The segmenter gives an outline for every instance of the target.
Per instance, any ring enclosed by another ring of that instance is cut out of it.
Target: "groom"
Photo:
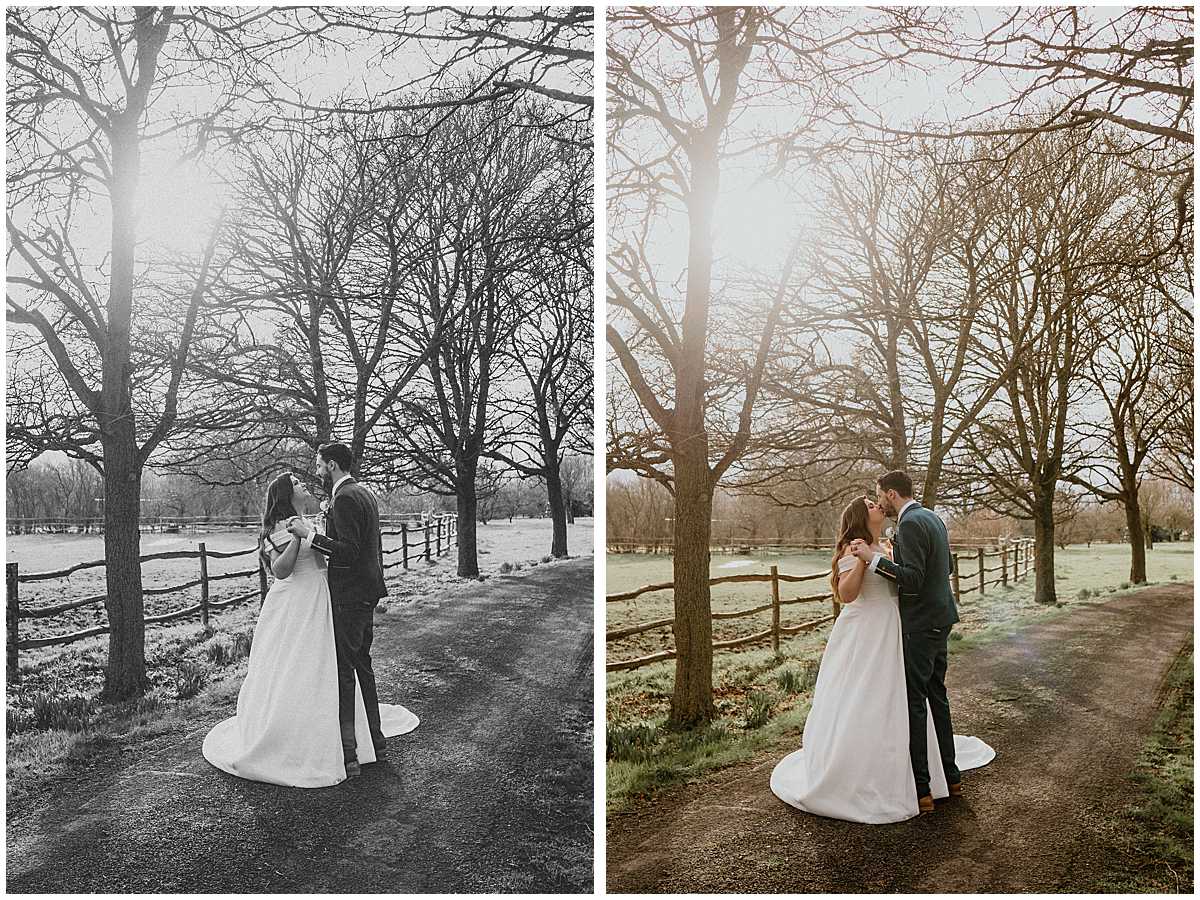
[[[952,798],[961,795],[961,777],[955,763],[954,735],[945,683],[950,627],[959,620],[950,583],[951,563],[948,534],[942,519],[913,499],[912,479],[905,472],[891,471],[877,480],[877,501],[885,514],[897,521],[892,560],[870,550],[862,540],[852,543],[852,551],[874,571],[898,585],[910,734],[910,754],[921,814],[933,811],[928,758],[926,701],[931,713],[944,771]]]
[[[342,443],[326,443],[317,449],[316,470],[330,499],[325,534],[315,533],[299,518],[287,529],[327,556],[336,653],[339,702],[339,723],[347,777],[360,776],[354,722],[356,677],[364,702],[370,732],[377,756],[384,748],[376,683],[370,655],[373,633],[372,623],[375,606],[387,593],[384,581],[378,509],[374,496],[349,475],[353,462],[351,450]]]

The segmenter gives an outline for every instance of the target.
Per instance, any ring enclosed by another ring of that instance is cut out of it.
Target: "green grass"
[[[819,662],[831,625],[783,640],[778,657],[766,645],[714,654],[714,698],[718,715],[714,723],[697,738],[665,729],[674,673],[674,660],[607,675],[606,719],[608,740],[607,785],[608,809],[616,811],[663,788],[745,759],[783,738],[799,743]],[[960,609],[961,622],[952,633],[952,653],[1010,636],[1019,627],[1114,598],[1128,578],[1129,547],[1120,545],[1073,546],[1056,552],[1058,607],[1034,603],[1032,576],[1006,588],[990,585],[984,595],[968,594]],[[607,557],[608,593],[671,579],[670,557],[632,554]],[[783,556],[713,557],[713,575],[762,571],[777,563],[781,572],[801,574],[829,565],[825,554],[806,552]],[[606,604],[607,628],[672,616],[671,592],[660,592],[631,601]],[[1192,544],[1161,544],[1148,554],[1148,572],[1157,583],[1192,580]],[[765,602],[770,597],[767,583],[714,588],[714,609],[742,609]],[[607,648],[611,659],[623,659],[671,646],[670,628],[651,633],[651,640],[616,641]],[[714,623],[717,639],[761,630],[769,625],[769,612],[758,616]],[[784,622],[797,622],[827,614],[827,604],[785,607]],[[814,582],[789,595],[823,591],[824,582]],[[754,564],[730,569],[718,568],[725,562],[749,559]]]
[[[648,798],[664,787],[698,777],[709,771],[738,763],[779,740],[782,735],[799,732],[807,715],[810,697],[786,697],[778,693],[770,695],[773,707],[771,716],[755,729],[740,728],[754,711],[752,702],[739,709],[740,722],[729,724],[727,716],[707,728],[680,732],[667,730],[664,719],[608,725],[606,736],[607,759],[606,780],[609,812],[618,811],[636,800]]]
[[[1128,893],[1191,893],[1194,883],[1194,690],[1193,653],[1190,648],[1176,660],[1164,686],[1164,701],[1153,730],[1133,774],[1133,803],[1119,821],[1113,823],[1114,855],[1120,860],[1119,875],[1102,886],[1105,891]]]

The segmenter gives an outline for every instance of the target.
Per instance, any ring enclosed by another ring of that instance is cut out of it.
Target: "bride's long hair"
[[[294,501],[294,491],[293,474],[289,471],[281,474],[271,481],[267,489],[264,506],[260,537],[265,537],[272,533],[275,524],[298,514]]]
[[[857,497],[846,506],[841,516],[837,538],[831,564],[831,586],[834,599],[840,603],[838,584],[840,576],[838,563],[846,547],[855,539],[861,539],[870,544],[875,540],[870,528],[868,508],[864,497]]]

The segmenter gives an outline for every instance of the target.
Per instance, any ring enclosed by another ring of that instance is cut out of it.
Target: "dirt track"
[[[203,735],[230,710],[215,711],[210,721],[192,722],[190,730],[134,745],[105,747],[48,787],[47,793],[8,809],[7,882],[8,892],[590,892],[592,887],[592,563],[591,557],[547,566],[520,578],[493,578],[443,601],[398,604],[376,620],[374,656],[382,701],[401,702],[422,717],[418,730],[390,741],[382,762],[364,768],[364,776],[331,788],[307,791],[245,781],[215,770],[200,756]]]
[[[819,818],[788,807],[771,794],[768,777],[776,761],[793,746],[781,746],[607,821],[607,880],[609,892],[1086,892],[1103,889],[1104,879],[1123,864],[1107,850],[1106,830],[1130,788],[1126,779],[1152,725],[1162,680],[1178,654],[1192,643],[1194,586],[1182,584],[1144,590],[1025,629],[1005,641],[986,644],[952,657],[949,677],[956,732],[979,735],[999,751],[996,761],[964,776],[965,798],[939,805],[936,813],[890,826],[867,826]]]

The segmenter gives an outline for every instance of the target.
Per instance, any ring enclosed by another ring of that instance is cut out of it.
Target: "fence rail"
[[[772,611],[771,628],[747,636],[712,642],[713,650],[734,649],[770,640],[774,652],[778,654],[780,637],[811,630],[836,619],[840,605],[835,602],[831,593],[780,600],[780,584],[797,583],[829,578],[830,573],[826,571],[798,575],[782,574],[774,564],[768,574],[747,574],[709,578],[709,585],[766,582],[771,584],[771,602],[736,611],[710,613],[712,620],[740,618]],[[983,596],[988,585],[1007,585],[1024,577],[1034,570],[1033,540],[1023,539],[988,553],[982,546],[972,552],[952,551],[952,585],[956,598],[977,591]],[[795,625],[781,624],[781,608],[787,604],[832,602],[832,614]],[[622,640],[654,629],[672,626],[675,619],[671,617],[621,627],[606,632],[606,643]],[[628,670],[677,657],[676,649],[668,649],[639,657],[606,663],[606,671]],[[643,586],[633,590],[605,596],[607,602],[628,601],[647,593],[675,589],[672,581]],[[972,586],[962,587],[961,559],[975,562],[978,582]],[[999,565],[988,567],[984,562],[989,557],[999,558]],[[987,575],[1000,572],[1000,577],[989,581]]]
[[[141,516],[138,529],[144,533],[197,533],[210,531],[251,528],[256,529],[261,525],[261,518],[256,516],[235,517],[183,516]],[[103,516],[73,517],[11,517],[6,519],[6,534],[64,533],[69,534],[102,534],[104,529]],[[380,522],[383,527],[397,527],[401,524],[414,521],[412,516],[380,516]],[[434,515],[429,521],[439,517]]]
[[[198,615],[202,624],[207,625],[211,611],[228,608],[256,597],[264,599],[267,591],[267,572],[260,562],[256,567],[216,574],[209,574],[208,563],[210,559],[231,559],[258,553],[258,545],[237,551],[208,550],[205,542],[200,542],[197,550],[169,551],[143,555],[139,559],[141,563],[178,559],[197,559],[199,564],[199,577],[179,584],[143,589],[143,595],[168,595],[200,587],[200,602],[169,612],[143,617],[147,625],[160,624]],[[109,632],[109,624],[102,624],[67,633],[35,638],[20,638],[19,621],[49,618],[72,610],[103,603],[108,594],[102,593],[45,606],[21,609],[19,585],[63,578],[76,572],[106,566],[106,559],[79,563],[59,570],[21,573],[17,562],[6,563],[7,678],[9,684],[19,683],[19,650],[67,644]],[[400,566],[407,570],[411,561],[423,559],[429,561],[446,553],[457,544],[458,531],[456,517],[446,516],[423,522],[400,522],[399,527],[380,530],[382,536],[401,536],[400,546],[381,550],[384,555],[400,554],[400,559],[383,565],[384,570]],[[212,582],[256,576],[260,579],[255,589],[218,601],[210,600],[210,586]],[[410,536],[417,539],[410,544]]]

